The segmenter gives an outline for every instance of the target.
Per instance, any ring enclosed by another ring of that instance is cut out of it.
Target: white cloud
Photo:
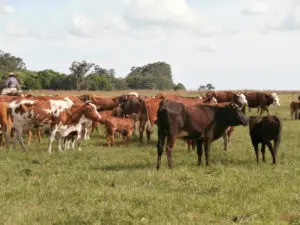
[[[300,30],[300,1],[297,1],[293,3],[290,9],[286,12],[284,16],[279,23],[271,24],[270,24],[266,26],[266,30],[278,30],[289,31]]]
[[[208,36],[217,34],[221,32],[221,27],[213,25],[204,19],[204,17],[198,12],[192,9],[188,4],[186,0],[127,0],[125,9],[124,14],[124,18],[130,27],[134,29],[141,29],[145,30],[158,29],[162,32],[168,30],[177,31],[177,30],[181,31],[184,30],[194,34]]]
[[[116,15],[114,15],[110,13],[106,13],[103,15],[101,15],[101,18],[89,18],[83,14],[74,14],[72,17],[72,27],[70,31],[71,34],[75,36],[84,37],[95,37],[93,38],[101,37],[113,34],[119,34],[123,31],[127,29],[126,24]]]
[[[14,8],[10,5],[0,5],[0,13],[13,13],[14,12]]]
[[[36,39],[60,39],[65,38],[66,35],[60,34],[56,32],[48,30],[45,28],[41,28],[25,25],[21,23],[15,23],[10,22],[5,24],[5,34],[10,38],[17,38]]]
[[[251,4],[251,5],[243,9],[242,12],[245,15],[262,15],[267,13],[268,11],[267,7],[265,3],[266,2],[260,1],[258,1]]]
[[[209,44],[207,45],[201,46],[199,49],[199,51],[208,53],[212,53],[217,52],[217,49],[215,45]]]

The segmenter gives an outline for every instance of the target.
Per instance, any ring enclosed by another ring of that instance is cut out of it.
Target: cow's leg
[[[176,140],[176,135],[174,135],[170,132],[167,136],[166,155],[167,153],[168,167],[171,168],[172,168],[172,153]]]
[[[149,122],[151,121],[148,121],[146,127],[147,141],[148,145],[150,143],[151,135],[153,127],[153,125]]]
[[[151,138],[151,132],[147,131],[146,130],[147,138],[147,142],[149,145]]]
[[[27,151],[26,150],[24,142],[22,134],[23,136],[23,129],[21,128],[18,129],[16,129],[15,132],[15,137],[14,148],[16,147],[15,145],[16,139],[18,140],[21,146],[23,151]]]
[[[212,141],[211,140],[207,138],[205,141],[205,153],[206,161],[206,165],[209,166],[209,154],[210,148]]]
[[[48,154],[49,153],[53,152],[52,151],[52,146],[54,139],[55,141],[55,137],[57,130],[57,128],[56,128],[52,130],[49,137]]]
[[[41,143],[42,136],[41,135],[41,131],[39,127],[37,130],[37,134],[39,143]]]
[[[32,131],[30,130],[28,130],[28,143],[27,143],[29,147],[31,145],[32,135]]]
[[[140,120],[139,130],[140,134],[140,143],[143,143],[143,135],[145,128],[146,121],[142,120]]]
[[[58,151],[62,152],[62,144],[61,146],[62,141],[62,137],[58,137]]]
[[[224,149],[222,150],[226,151],[228,148],[229,138],[226,131],[225,131],[223,135],[224,145]]]
[[[159,170],[161,162],[161,156],[162,156],[165,143],[166,135],[165,131],[159,128],[158,129],[158,133],[157,150],[157,170]]]
[[[10,137],[10,135],[12,128],[9,124],[8,127],[7,125],[3,131],[4,133],[5,131],[5,138],[7,149],[9,147]]]
[[[72,149],[74,150],[75,149],[75,145],[76,139],[74,138],[72,138]]]
[[[254,148],[256,156],[256,158],[257,164],[259,161],[259,157],[258,152],[259,154],[259,148],[258,143],[252,140],[252,144]]]
[[[262,143],[261,150],[262,154],[262,158],[263,162],[267,161],[265,159],[265,151],[266,143]]]
[[[201,139],[197,139],[196,142],[197,148],[198,162],[198,166],[201,166],[202,156],[203,154],[202,141]]]
[[[275,164],[276,162],[276,152],[277,148],[275,151],[275,143],[274,145],[274,149],[270,141],[266,142],[266,143],[270,152],[272,156],[272,163]]]

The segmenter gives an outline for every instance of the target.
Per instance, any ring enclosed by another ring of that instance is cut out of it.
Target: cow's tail
[[[276,118],[278,125],[278,134],[277,138],[274,141],[274,149],[276,152],[277,154],[278,148],[281,142],[282,130],[282,123],[280,119],[278,118]],[[281,155],[282,155],[282,159],[286,158],[285,157],[285,152],[283,151]]]

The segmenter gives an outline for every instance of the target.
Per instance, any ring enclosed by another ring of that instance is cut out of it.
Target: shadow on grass
[[[136,164],[118,164],[102,166],[91,166],[90,169],[92,170],[109,171],[114,171],[131,170],[137,170],[148,169],[152,169],[154,168],[154,164],[146,163],[138,163]]]

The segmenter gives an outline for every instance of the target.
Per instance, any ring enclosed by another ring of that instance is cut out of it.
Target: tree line
[[[185,90],[185,86],[181,83],[174,84],[173,80],[171,66],[165,62],[155,62],[139,67],[132,67],[130,71],[125,78],[117,77],[114,69],[105,69],[96,64],[85,61],[74,61],[69,68],[70,72],[69,74],[60,73],[50,69],[38,71],[31,71],[26,68],[26,64],[22,58],[14,56],[11,54],[0,50],[0,85],[2,88],[10,72],[14,72],[21,85],[22,89],[27,90],[43,89],[56,90],[101,90],[110,91],[115,90],[138,89],[180,90]]]

